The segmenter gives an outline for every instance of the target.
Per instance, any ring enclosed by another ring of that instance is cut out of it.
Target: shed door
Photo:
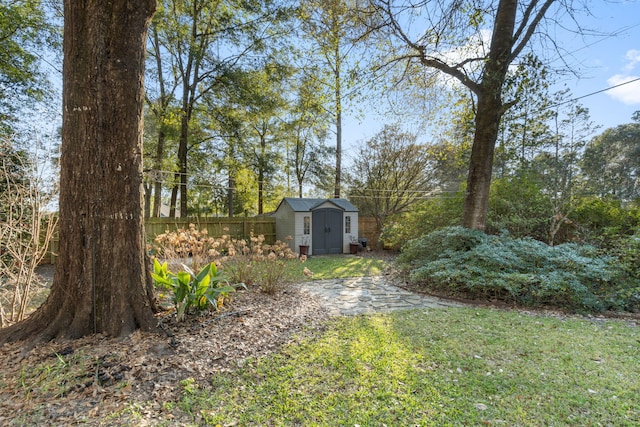
[[[338,254],[343,252],[343,232],[342,228],[343,214],[342,210],[327,208],[312,211],[312,252],[314,255],[327,254]]]

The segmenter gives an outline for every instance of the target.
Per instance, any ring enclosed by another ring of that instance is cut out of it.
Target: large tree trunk
[[[181,120],[181,131],[179,141],[178,154],[177,152],[178,160],[179,188],[180,198],[180,217],[188,217],[187,207],[188,203],[187,174],[188,148],[188,137],[189,129],[190,113],[183,111],[183,116]]]
[[[142,188],[142,122],[144,57],[147,28],[156,6],[155,0],[64,0],[63,126],[60,187],[59,255],[52,287],[47,301],[27,320],[0,332],[0,341],[34,338],[32,342],[60,337],[75,338],[94,333],[123,336],[137,329],[151,330],[155,328],[152,291],[148,286],[145,258]]]
[[[334,196],[336,198],[341,198],[341,174],[342,144],[342,107],[341,102],[342,98],[341,91],[341,80],[339,60],[339,47],[336,47],[336,64],[335,79],[336,89],[335,93],[336,111],[336,169],[335,173]]]
[[[467,180],[467,187],[463,209],[463,226],[471,229],[484,230],[488,208],[489,196],[492,174],[492,168],[500,118],[500,101],[490,94],[481,93],[478,97],[478,111],[476,115],[474,140],[471,155]]]
[[[511,59],[511,52],[514,42],[513,36],[517,11],[517,0],[501,0],[498,6],[488,59],[485,64],[482,80],[477,93],[478,99],[478,106],[476,115],[474,141],[472,147],[467,185],[463,209],[463,226],[471,229],[484,230],[488,206],[495,147],[498,135],[499,123],[505,109],[502,100],[502,89]]]

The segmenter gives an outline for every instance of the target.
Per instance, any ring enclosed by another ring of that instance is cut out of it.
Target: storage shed
[[[291,249],[298,253],[310,255],[349,253],[350,249],[350,243],[358,243],[358,209],[345,199],[337,198],[324,199],[308,198],[284,198],[280,203],[275,213],[276,221],[276,238],[284,242],[288,235],[293,238],[288,242]]]

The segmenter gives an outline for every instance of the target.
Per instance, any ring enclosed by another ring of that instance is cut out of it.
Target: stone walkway
[[[343,279],[314,280],[301,284],[301,290],[320,297],[331,315],[351,315],[409,309],[428,308],[461,307],[461,304],[429,296],[417,294],[408,291],[388,283],[384,276],[375,276],[371,277],[359,277]]]

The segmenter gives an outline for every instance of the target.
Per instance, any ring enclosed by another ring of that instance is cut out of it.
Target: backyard
[[[178,324],[169,313],[158,317],[166,335],[134,334],[122,341],[96,336],[70,342],[53,342],[27,351],[21,346],[5,346],[2,353],[0,421],[4,425],[362,425],[638,425],[640,418],[637,396],[640,392],[640,335],[635,318],[579,317],[551,311],[527,311],[469,304],[461,308],[418,310],[361,316],[329,318],[318,300],[292,287],[271,296],[252,287],[238,292],[223,310],[190,317]],[[388,280],[401,280],[394,275],[390,256],[367,255],[314,257],[292,267],[314,271],[313,279],[386,274]]]
[[[365,1],[68,1],[0,1],[0,426],[632,426],[640,426],[640,90],[639,1],[592,2],[505,0],[470,2],[369,0]]]

